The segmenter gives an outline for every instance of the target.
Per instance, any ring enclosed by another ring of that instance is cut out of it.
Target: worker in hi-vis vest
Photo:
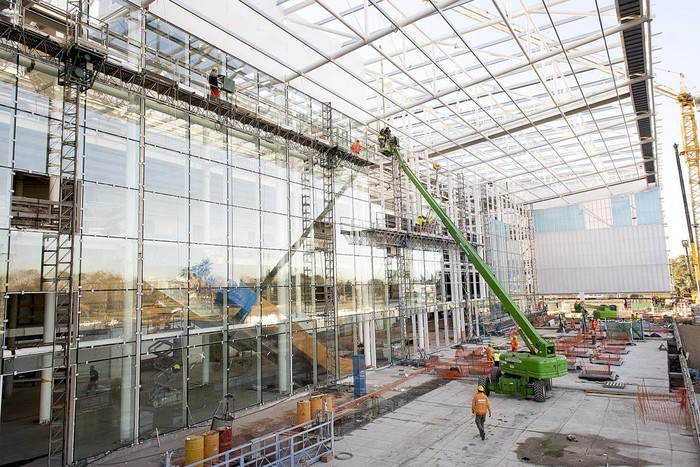
[[[475,414],[475,421],[482,440],[486,439],[485,438],[484,423],[486,414],[491,415],[491,406],[488,397],[484,393],[484,386],[479,385],[477,389],[478,391],[472,400],[472,413]]]

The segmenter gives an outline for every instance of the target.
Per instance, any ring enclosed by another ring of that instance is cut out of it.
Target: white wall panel
[[[535,233],[535,247],[539,292],[543,294],[603,293],[656,292],[670,291],[670,280],[665,241],[664,228],[662,224],[636,226],[562,232]]]

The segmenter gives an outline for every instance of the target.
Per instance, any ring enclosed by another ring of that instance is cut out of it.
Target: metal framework
[[[520,202],[557,201],[564,204],[568,195],[632,182],[637,189],[656,183],[655,140],[650,103],[652,78],[649,44],[649,4],[642,0],[608,0],[585,6],[567,0],[544,1],[532,4],[494,0],[415,2],[352,1],[340,4],[317,0],[277,0],[294,43],[314,57],[293,65],[280,61],[294,71],[286,76],[289,83],[312,81],[319,83],[324,72],[341,72],[365,88],[366,101],[349,99],[368,123],[387,122],[400,137],[405,152],[420,154],[421,173],[430,172],[429,162],[436,161],[450,171],[464,173],[470,182],[508,183],[508,189]],[[242,1],[248,8],[280,28],[282,24],[250,1]],[[343,58],[351,55],[362,62],[360,69],[345,64]],[[267,51],[272,57],[279,58],[273,49]]]

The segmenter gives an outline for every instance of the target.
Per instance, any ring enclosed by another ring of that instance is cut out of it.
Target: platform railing
[[[320,411],[311,423],[304,423],[255,439],[226,451],[187,465],[184,467],[192,467],[205,465],[214,467],[225,466],[260,466],[264,465],[285,466],[308,465],[320,460],[325,455],[334,453],[334,438],[333,417],[331,411]]]

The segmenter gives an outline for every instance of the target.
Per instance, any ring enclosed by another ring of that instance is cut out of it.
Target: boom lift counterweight
[[[536,401],[543,402],[546,398],[547,391],[551,388],[551,379],[567,375],[566,357],[555,354],[555,345],[543,339],[498,281],[493,272],[460,230],[418,179],[401,155],[397,144],[389,139],[384,139],[380,152],[391,157],[396,157],[403,171],[443,223],[452,237],[493,291],[508,313],[518,326],[519,333],[528,348],[527,352],[511,352],[502,354],[500,367],[493,368],[490,376],[480,378],[480,384],[484,386],[487,392],[491,390],[500,393],[528,396],[533,395]]]

